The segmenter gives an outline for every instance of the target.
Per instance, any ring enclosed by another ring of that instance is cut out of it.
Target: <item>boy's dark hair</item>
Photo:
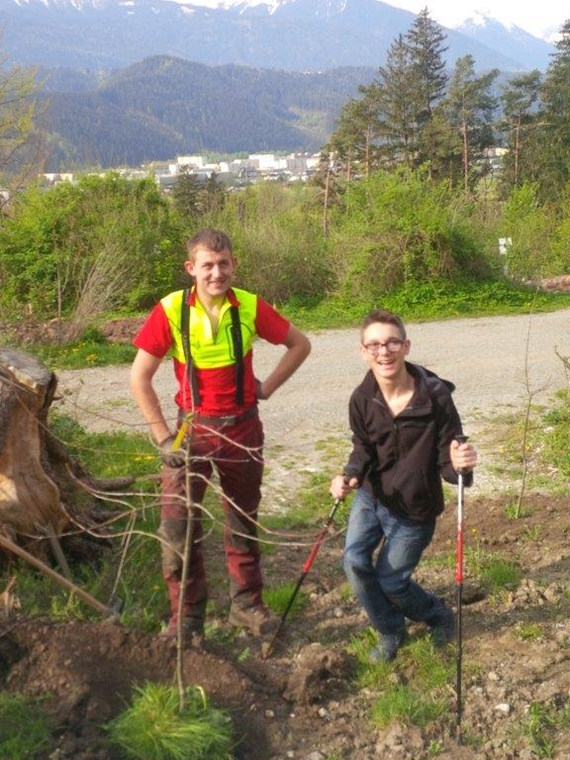
[[[361,323],[360,335],[362,340],[366,329],[372,324],[377,323],[390,324],[395,326],[399,331],[402,339],[406,339],[406,329],[401,319],[395,314],[387,310],[375,309],[368,313]]]
[[[227,234],[218,230],[210,228],[206,228],[197,233],[187,241],[186,247],[189,255],[193,257],[195,252],[198,247],[202,246],[212,251],[217,252],[227,250],[233,254],[232,244]]]

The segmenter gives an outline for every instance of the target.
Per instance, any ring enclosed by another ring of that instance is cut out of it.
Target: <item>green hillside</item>
[[[267,151],[314,151],[321,147],[335,127],[335,119],[343,104],[358,92],[358,86],[371,80],[374,72],[365,68],[341,68],[318,74],[289,73],[231,65],[212,67],[167,56],[155,56],[104,77],[92,78],[93,88],[77,92],[77,73],[58,70],[52,81],[44,75],[47,83],[45,124],[50,135],[51,149],[48,170],[93,166],[110,167],[120,165],[135,166],[150,160],[163,160],[181,153],[213,152],[224,153]],[[89,81],[84,75],[82,81],[84,89]]]

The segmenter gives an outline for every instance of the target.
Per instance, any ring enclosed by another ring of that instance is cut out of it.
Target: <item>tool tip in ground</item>
[[[263,660],[267,659],[270,655],[273,649],[273,641],[263,641],[261,647],[261,656]]]

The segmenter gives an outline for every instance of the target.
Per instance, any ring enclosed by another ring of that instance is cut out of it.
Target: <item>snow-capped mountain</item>
[[[497,20],[478,13],[463,21],[460,25],[453,27],[456,31],[467,37],[503,53],[508,57],[524,61],[526,68],[545,70],[549,63],[550,56],[554,50],[553,45],[528,33],[514,24],[504,24]]]
[[[383,64],[389,45],[411,25],[416,15],[376,0],[290,0],[229,4],[229,0],[221,0],[214,8],[183,0],[0,0],[0,27],[4,31],[2,47],[18,63],[100,70],[124,66],[152,55],[168,54],[210,65],[233,63],[263,68],[297,71],[314,71],[343,66],[378,66]],[[501,25],[501,34],[481,36],[481,31],[473,28],[447,31],[448,61],[451,67],[457,58],[470,53],[480,71],[495,67],[507,72],[545,68],[548,45],[522,32],[513,34]],[[217,0],[202,0],[214,4]]]

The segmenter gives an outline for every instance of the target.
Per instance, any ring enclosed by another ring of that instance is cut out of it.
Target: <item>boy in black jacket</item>
[[[344,554],[345,571],[373,626],[380,633],[380,644],[370,652],[373,659],[392,660],[406,638],[405,618],[424,622],[431,628],[435,645],[442,646],[452,639],[454,626],[453,612],[444,602],[417,584],[411,577],[434,533],[436,518],[445,508],[441,478],[456,484],[458,470],[466,471],[465,484],[471,485],[471,471],[477,461],[476,451],[469,443],[457,443],[456,437],[462,434],[461,422],[451,396],[454,386],[421,367],[405,361],[411,347],[403,323],[394,313],[374,309],[364,320],[361,327],[361,352],[371,369],[351,396],[349,408],[350,425],[353,433],[353,449],[343,474],[332,479],[331,494],[341,500],[353,489],[358,489],[350,515]],[[372,555],[382,542],[381,548],[375,559]]]

